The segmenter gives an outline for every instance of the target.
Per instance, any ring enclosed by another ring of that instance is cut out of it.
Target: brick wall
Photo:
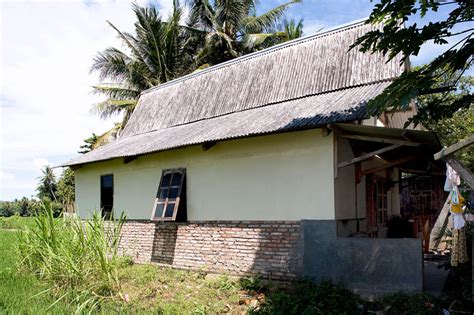
[[[299,223],[292,221],[198,221],[182,223],[167,222],[129,221],[123,227],[120,248],[122,252],[133,257],[136,262],[151,262],[184,269],[204,269],[211,272],[223,272],[235,275],[246,275],[259,274],[265,278],[274,279],[290,279],[296,277],[297,263],[297,254],[299,231]]]

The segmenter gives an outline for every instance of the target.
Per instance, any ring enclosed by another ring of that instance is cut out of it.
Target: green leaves
[[[78,305],[78,313],[82,313],[86,306],[91,312],[102,301],[120,294],[120,283],[118,279],[118,268],[119,264],[118,247],[120,239],[120,234],[125,218],[123,214],[116,220],[106,222],[96,212],[89,221],[83,223],[79,217],[72,217],[65,220],[54,219],[50,204],[44,204],[44,208],[35,219],[35,225],[28,228],[19,235],[18,251],[21,258],[21,266],[28,272],[45,280],[51,285],[51,289],[44,292],[52,291],[59,297],[55,303],[66,298],[73,304]]]
[[[401,63],[408,61],[409,56],[418,54],[422,45],[429,42],[439,45],[446,45],[455,36],[464,36],[455,43],[430,63],[418,69],[403,74],[398,78],[379,96],[369,102],[369,110],[375,113],[380,113],[388,108],[396,110],[400,109],[404,110],[408,108],[410,102],[417,97],[436,92],[444,95],[437,102],[426,105],[423,114],[435,119],[439,119],[452,116],[457,110],[468,107],[472,102],[472,96],[467,95],[455,100],[445,96],[449,89],[443,92],[435,88],[441,75],[451,82],[451,86],[455,86],[464,72],[472,66],[474,51],[473,28],[466,27],[466,22],[474,22],[474,5],[472,1],[464,0],[453,2],[442,2],[431,0],[408,1],[398,0],[384,0],[376,4],[367,23],[381,24],[379,29],[367,33],[357,39],[350,49],[357,48],[361,51],[369,53],[382,52],[389,60],[401,55]],[[446,19],[435,22],[429,22],[421,26],[414,24],[407,27],[402,26],[407,21],[418,13],[423,17],[430,11],[436,12],[441,5],[448,5],[453,8]],[[422,122],[423,118],[419,114],[410,121],[416,124]],[[455,28],[462,31],[453,32]]]
[[[209,64],[214,65],[257,50],[265,48],[288,40],[288,36],[282,32],[275,29],[283,17],[286,11],[292,4],[300,2],[300,0],[293,0],[278,6],[258,16],[255,13],[258,2],[253,0],[224,0],[212,2],[204,0],[190,0],[190,13],[188,22],[188,26],[194,28],[199,29],[207,34],[206,38],[205,45],[197,55],[197,64]],[[302,32],[295,32],[291,36],[301,36]]]
[[[162,19],[154,6],[142,7],[136,4],[131,5],[136,18],[135,35],[121,31],[112,23],[108,21],[109,25],[114,29],[127,50],[110,47],[99,53],[94,58],[91,72],[98,72],[102,83],[93,87],[95,93],[105,95],[108,99],[93,106],[93,111],[98,113],[103,119],[118,114],[124,114],[122,123],[124,127],[133,110],[142,91],[193,71],[195,67],[195,57],[198,47],[204,42],[203,37],[197,30],[179,25],[183,15],[183,10],[178,1],[174,1],[173,12],[167,21]],[[202,39],[199,43],[196,38]]]

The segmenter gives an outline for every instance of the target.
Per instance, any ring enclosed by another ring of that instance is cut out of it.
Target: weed
[[[19,241],[18,250],[20,257],[20,265],[38,277],[47,281],[53,286],[49,289],[59,296],[57,302],[63,299],[67,299],[78,306],[78,311],[97,308],[100,302],[114,298],[120,291],[120,284],[118,278],[118,269],[120,262],[118,255],[118,243],[120,239],[120,232],[125,219],[122,215],[117,221],[105,222],[97,213],[84,224],[79,218],[70,218],[65,221],[55,220],[50,205],[45,204],[43,209],[35,219],[35,226],[19,232]]]
[[[258,276],[255,276],[251,277],[241,278],[240,283],[241,287],[246,290],[251,291],[258,291],[261,287],[261,277]]]
[[[288,288],[282,289],[277,289],[269,294],[267,301],[260,309],[251,310],[251,313],[258,314],[354,314],[363,313],[360,308],[361,302],[360,298],[348,290],[339,285],[334,285],[329,282],[324,282],[317,284],[308,280],[294,281]]]

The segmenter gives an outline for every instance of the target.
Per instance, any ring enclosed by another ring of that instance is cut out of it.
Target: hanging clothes
[[[460,185],[460,177],[456,171],[447,163],[446,164],[446,179],[444,187],[444,190],[448,192],[452,191],[453,188]]]
[[[453,229],[453,243],[451,251],[451,265],[454,266],[468,262],[469,260],[467,253],[466,236],[464,227],[463,229]]]
[[[457,186],[454,186],[453,191],[452,189],[450,204],[451,208],[450,211],[452,215],[453,221],[453,225],[454,229],[462,229],[465,225],[465,220],[463,216],[463,207],[465,203],[465,199],[463,197],[459,192]]]

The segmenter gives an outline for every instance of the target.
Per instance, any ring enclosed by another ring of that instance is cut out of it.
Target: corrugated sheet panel
[[[88,163],[122,157],[139,155],[209,142],[265,134],[312,128],[335,122],[344,122],[367,118],[366,102],[381,93],[391,82],[387,81],[329,92],[275,104],[253,108],[215,117],[126,137],[122,137],[115,141],[79,157],[63,165],[68,166]]]
[[[123,132],[122,137],[130,136],[250,109],[298,98],[394,78],[398,76],[403,70],[398,57],[387,63],[382,54],[363,54],[356,49],[348,51],[349,47],[360,36],[375,28],[361,22],[349,26],[309,37],[300,39],[280,45],[215,66],[196,74],[192,74],[159,86],[143,93],[137,107]]]

